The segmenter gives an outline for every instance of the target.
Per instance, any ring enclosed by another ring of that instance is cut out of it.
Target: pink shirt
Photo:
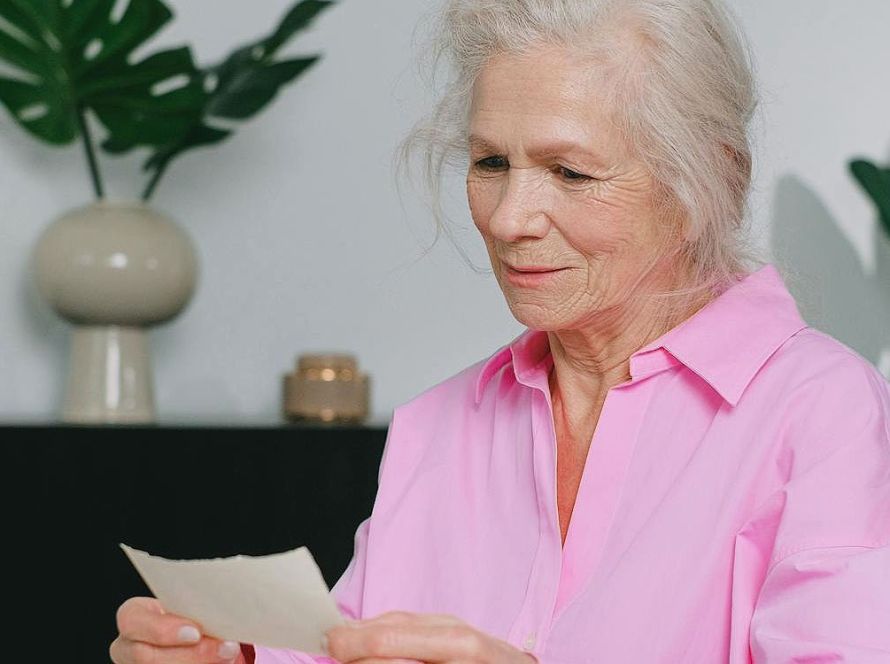
[[[561,543],[556,504],[555,440],[548,385],[551,362],[546,334],[529,331],[499,352],[396,409],[391,423],[373,514],[358,529],[354,559],[333,590],[345,614],[356,619],[394,610],[453,614],[486,632],[531,652],[544,664],[592,662],[600,664],[853,662],[890,664],[890,452],[888,384],[870,364],[831,338],[804,325],[775,268],[768,266],[744,279],[683,324],[631,357],[631,380],[609,392],[590,449],[564,548]],[[258,663],[312,661],[308,656],[257,648]]]

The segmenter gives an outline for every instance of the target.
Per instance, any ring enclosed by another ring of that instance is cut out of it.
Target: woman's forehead
[[[609,73],[612,68],[598,59],[580,55],[576,52],[556,47],[540,47],[530,51],[517,54],[499,53],[491,57],[476,77],[472,91],[471,112],[478,108],[498,104],[530,109],[544,104],[550,112],[559,111],[561,106],[570,111],[585,107],[604,109],[613,105],[616,91],[615,77]]]
[[[599,72],[590,62],[558,49],[542,49],[537,52],[517,55],[500,54],[490,59],[475,81],[469,120],[468,133],[472,145],[482,147],[485,142],[496,144],[521,135],[529,150],[542,152],[563,150],[571,144],[594,143],[599,146],[620,139],[612,114],[614,92],[607,76]]]

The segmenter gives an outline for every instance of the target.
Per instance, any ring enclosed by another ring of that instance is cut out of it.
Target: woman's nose
[[[502,241],[513,242],[526,238],[540,238],[545,236],[549,228],[549,217],[546,211],[544,196],[541,183],[534,177],[514,171],[510,172],[501,188],[499,201],[489,221],[489,232]]]

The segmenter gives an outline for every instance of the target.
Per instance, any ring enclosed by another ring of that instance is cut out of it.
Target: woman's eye
[[[593,178],[565,167],[559,166],[558,171],[559,175],[564,179],[570,181],[580,182],[592,180]]]
[[[500,170],[506,167],[507,165],[506,159],[500,156],[491,156],[476,161],[474,165],[482,170],[491,171]]]

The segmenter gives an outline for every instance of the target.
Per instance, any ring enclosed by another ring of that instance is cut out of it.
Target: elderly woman
[[[427,141],[427,162],[435,172],[458,151],[466,157],[468,202],[507,304],[528,331],[500,351],[395,410],[372,514],[358,531],[354,559],[333,590],[342,611],[355,621],[328,633],[328,651],[340,662],[601,662],[611,664],[693,663],[890,662],[890,458],[888,385],[875,369],[843,345],[804,324],[775,267],[753,267],[744,252],[743,220],[752,164],[745,130],[755,104],[752,80],[741,38],[719,0],[452,0],[445,6],[442,38],[456,75],[431,120],[412,137]],[[190,621],[164,613],[152,599],[135,598],[121,606],[112,657],[117,664],[237,661],[304,662],[308,656],[204,638]]]

